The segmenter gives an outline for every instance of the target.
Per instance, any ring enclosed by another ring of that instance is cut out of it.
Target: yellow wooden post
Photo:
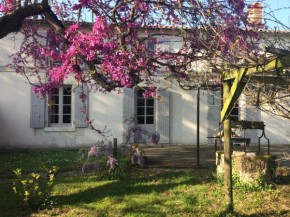
[[[231,127],[230,125],[231,123],[229,114],[227,114],[224,121],[224,174],[225,194],[227,206],[227,210],[230,212],[233,212],[233,202],[232,181],[232,163],[231,154],[232,150],[231,143],[231,136],[230,138],[231,131]],[[223,85],[223,97],[224,103],[228,97],[230,90],[230,86],[228,82],[224,82]]]

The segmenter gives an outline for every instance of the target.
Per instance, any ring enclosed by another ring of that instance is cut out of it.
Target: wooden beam
[[[288,50],[281,49],[273,47],[266,47],[266,52],[279,55],[290,55],[290,51]]]
[[[248,78],[250,78],[252,82],[257,83],[269,84],[280,85],[289,85],[290,83],[290,79],[283,77],[264,76],[246,76],[246,80],[248,80]]]
[[[233,83],[229,93],[223,104],[223,108],[221,112],[221,123],[225,120],[226,116],[228,116],[234,105],[238,99],[244,88],[246,84],[247,83],[243,82],[242,81],[244,77],[247,72],[247,69],[243,68],[241,69],[240,69],[236,75],[236,78]]]
[[[248,68],[248,70],[246,74],[247,76],[255,73],[259,73],[268,72],[275,69],[279,69],[285,67],[289,67],[290,65],[290,55],[288,55],[281,58],[278,58],[271,61],[265,65],[254,67]],[[221,78],[222,81],[225,81],[233,79],[238,75],[240,69],[235,69],[229,72],[224,72],[224,73]]]

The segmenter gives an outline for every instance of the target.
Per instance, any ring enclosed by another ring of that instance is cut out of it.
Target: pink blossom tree
[[[27,77],[36,76],[39,80],[40,85],[35,85],[35,91],[44,95],[61,86],[69,75],[73,75],[78,83],[88,85],[92,91],[120,91],[124,87],[130,88],[137,87],[141,82],[147,85],[144,96],[156,96],[155,78],[162,73],[168,79],[175,79],[183,89],[190,89],[192,84],[212,80],[216,83],[216,79],[224,70],[234,67],[239,67],[249,63],[240,59],[249,60],[257,64],[259,55],[257,43],[258,37],[255,24],[249,23],[247,16],[247,6],[244,0],[227,0],[223,1],[211,0],[81,0],[74,2],[68,0],[52,1],[44,0],[0,0],[0,39],[15,31],[23,34],[24,38],[19,51],[12,56],[12,66],[17,72]],[[160,49],[160,45],[164,44],[167,36],[178,36],[182,42],[182,47],[178,50]],[[26,66],[32,59],[34,67],[27,71]],[[47,30],[45,35],[38,30],[44,25]],[[202,69],[193,67],[194,63],[203,65]],[[46,80],[42,80],[40,73],[44,72]],[[85,101],[86,96],[81,93],[80,98]],[[153,46],[158,47],[155,51],[150,48]],[[91,16],[92,22],[87,22]],[[91,121],[87,120],[93,129]],[[103,132],[95,129],[99,134]]]
[[[74,3],[68,0],[57,1],[37,0],[33,2],[26,0],[0,0],[1,15],[0,22],[0,39],[10,33],[17,32],[23,33],[24,38],[19,51],[12,56],[12,66],[16,72],[24,75],[28,80],[32,76],[37,76],[39,85],[35,85],[35,91],[44,95],[59,87],[71,73],[78,83],[88,85],[91,91],[120,91],[124,87],[130,88],[137,87],[141,82],[147,86],[143,97],[156,96],[155,80],[157,75],[165,74],[168,79],[176,79],[182,88],[189,89],[188,82],[195,83],[216,79],[225,67],[238,66],[239,59],[246,56],[252,58],[257,55],[255,42],[258,38],[254,26],[248,22],[245,1],[241,0],[216,1],[212,0],[202,1],[195,0],[177,1],[171,0],[149,1],[137,0],[80,0]],[[178,36],[182,42],[182,47],[178,50],[164,49],[160,48],[168,36]],[[192,63],[206,63],[208,67],[202,72],[197,73]],[[92,122],[88,118],[87,122],[98,134],[103,132],[94,128]],[[33,67],[28,71],[26,66],[32,59]],[[44,25],[46,30],[45,35],[39,31]],[[41,79],[40,72],[45,72],[45,80]],[[85,101],[86,96],[81,93],[80,98]],[[86,22],[91,17],[93,22]],[[158,47],[154,51],[152,47]]]
[[[74,78],[80,83],[89,85],[95,91],[106,91],[119,90],[123,87],[136,87],[142,81],[149,87],[145,92],[145,96],[155,96],[154,80],[158,74],[165,74],[179,81],[180,86],[193,75],[192,62],[205,61],[213,68],[214,73],[222,71],[226,63],[237,66],[239,57],[246,56],[255,56],[256,47],[253,41],[257,40],[257,34],[247,21],[246,5],[243,0],[216,1],[212,0],[202,1],[184,1],[162,0],[158,1],[124,0],[109,1],[105,0],[80,0],[74,3],[68,0],[52,2],[46,0],[40,1],[0,0],[1,13],[0,24],[1,30],[0,39],[13,32],[20,32],[25,36],[19,52],[12,56],[13,60],[13,66],[17,72],[28,76],[38,76],[41,85],[36,87],[35,91],[45,94],[62,84],[69,74],[74,74]],[[151,50],[150,46],[160,47],[164,40],[164,36],[179,36],[183,45],[179,51],[164,49]],[[29,73],[25,71],[25,67],[30,58],[34,61],[34,67]],[[40,25],[47,25],[47,34],[43,35],[39,31]],[[45,71],[47,78],[45,82],[40,80],[39,71]],[[88,17],[92,17],[92,22],[87,24]],[[168,26],[168,29],[163,29],[164,25]]]

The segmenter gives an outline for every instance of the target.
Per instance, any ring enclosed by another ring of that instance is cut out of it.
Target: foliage
[[[55,176],[53,192],[49,200],[57,200],[57,204],[55,204],[49,209],[40,209],[36,211],[31,211],[15,209],[16,202],[9,182],[0,181],[0,190],[1,194],[6,196],[0,198],[0,204],[1,216],[5,217],[18,216],[117,216],[189,216],[284,216],[288,216],[290,211],[289,205],[289,197],[290,189],[289,185],[278,185],[273,189],[257,191],[252,192],[248,191],[234,190],[235,204],[235,215],[230,215],[224,211],[225,204],[223,188],[218,184],[209,179],[212,170],[203,169],[185,170],[181,171],[173,170],[140,170],[135,168],[127,173],[127,178],[121,179],[102,180],[96,176],[90,175],[82,176]]]
[[[130,158],[128,155],[128,151],[126,150],[126,146],[122,146],[119,150],[119,156],[113,156],[113,146],[111,141],[106,142],[102,140],[94,144],[88,152],[84,149],[80,149],[78,153],[80,157],[80,161],[83,162],[82,169],[83,173],[91,171],[96,175],[100,177],[109,179],[118,177],[121,178],[125,175],[126,170],[128,170],[128,163]]]
[[[34,172],[38,173],[43,172],[43,168],[51,168],[55,166],[59,167],[59,172],[74,171],[78,170],[80,166],[80,163],[76,157],[78,150],[22,150],[4,151],[2,150],[0,154],[0,164],[2,165],[0,169],[0,173],[5,176],[14,177],[14,175],[10,172],[16,168],[21,168],[22,174],[26,174]]]
[[[272,188],[273,186],[272,184],[268,184],[263,181],[262,174],[260,174],[259,178],[254,182],[250,184],[242,180],[241,179],[238,171],[234,170],[233,169],[232,175],[233,189],[238,190],[242,190],[245,192],[250,192],[263,190],[267,190]],[[214,181],[221,185],[224,185],[224,176],[223,174],[219,174],[219,175],[214,172],[211,177],[212,181]]]
[[[137,120],[136,117],[128,117],[130,118],[125,118],[124,122],[125,123],[123,124],[128,126],[126,131],[124,132],[124,136],[125,140],[124,145],[131,144],[132,144],[132,141],[143,142],[141,143],[146,143],[146,138],[148,137],[149,133],[149,132],[137,124]]]
[[[2,11],[0,20],[1,30],[1,38],[12,32],[21,32],[24,37],[18,52],[13,55],[11,67],[15,68],[16,72],[25,75],[27,79],[34,75],[39,81],[40,85],[35,85],[35,91],[44,95],[59,87],[72,73],[77,83],[89,85],[92,91],[99,91],[103,92],[115,90],[125,87],[140,87],[147,86],[144,92],[144,97],[155,97],[156,90],[157,75],[165,75],[169,80],[174,79],[184,88],[188,88],[187,81],[194,79],[194,85],[203,80],[216,82],[216,77],[226,66],[225,62],[230,66],[237,66],[240,62],[239,58],[248,57],[254,59],[258,54],[259,48],[256,43],[259,38],[256,31],[260,26],[250,23],[247,17],[247,10],[248,6],[244,0],[215,1],[211,0],[203,1],[175,1],[171,0],[159,1],[143,1],[139,0],[129,1],[109,1],[105,0],[95,1],[80,1],[73,3],[66,0],[55,2],[37,0],[33,3],[28,1],[19,1],[1,0],[0,5]],[[92,24],[85,22],[88,13],[93,14]],[[203,63],[203,71],[193,65]],[[44,35],[40,30],[44,24],[47,31]],[[31,58],[33,67],[27,70],[27,63],[31,63]],[[45,71],[45,79],[41,78],[40,72]],[[181,44],[178,49],[173,48],[173,44]],[[38,20],[33,20],[31,16],[38,16]],[[165,29],[164,25],[170,27]],[[171,38],[175,38],[172,42]]]
[[[143,128],[139,125],[137,123],[136,117],[129,117],[124,120],[124,125],[128,125],[127,129],[124,134],[125,140],[124,145],[127,145],[128,143],[132,144],[132,141],[135,141],[139,143],[145,143],[146,145],[146,139],[148,138],[150,142],[154,145],[158,145],[160,140],[160,133],[158,132],[152,132],[154,133],[149,132]]]
[[[54,180],[54,176],[56,172],[59,168],[55,166],[51,169],[46,170],[48,178],[44,183],[40,183],[40,174],[35,173],[31,173],[28,179],[22,176],[21,171],[19,168],[13,171],[17,177],[13,184],[13,189],[14,193],[18,195],[22,198],[22,202],[21,207],[25,209],[29,207],[33,209],[35,209],[39,207],[50,195],[52,190]]]

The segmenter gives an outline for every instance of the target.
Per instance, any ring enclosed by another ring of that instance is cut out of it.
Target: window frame
[[[52,109],[51,109],[54,104],[49,103],[48,106],[48,114],[47,118],[48,122],[48,127],[71,127],[73,123],[73,97],[72,93],[73,87],[72,85],[64,85],[58,88],[58,94],[53,94],[50,96],[49,97],[49,102],[51,102],[51,97],[54,96],[58,96],[58,114],[57,112],[58,118],[58,123],[51,123]],[[70,123],[64,123],[64,115],[70,115]],[[70,114],[68,114],[64,113],[64,106],[70,106]],[[67,88],[71,88],[71,94],[69,95],[65,95],[64,93],[64,89]],[[70,104],[66,103],[64,103],[64,96],[70,96]]]
[[[137,125],[156,125],[156,101],[154,97],[144,98],[143,96],[139,96],[138,92],[143,92],[145,91],[141,89],[136,91],[135,100],[136,105],[135,110]],[[151,115],[147,115],[147,108],[153,108],[153,114]],[[148,98],[149,100],[153,100],[153,106],[147,106],[147,102]],[[138,123],[138,116],[140,117],[144,117],[144,123]],[[140,106],[138,106],[138,100],[139,100],[142,99],[144,100],[144,105]],[[138,108],[144,108],[144,114],[138,114]],[[153,117],[153,123],[147,123],[147,117]]]

